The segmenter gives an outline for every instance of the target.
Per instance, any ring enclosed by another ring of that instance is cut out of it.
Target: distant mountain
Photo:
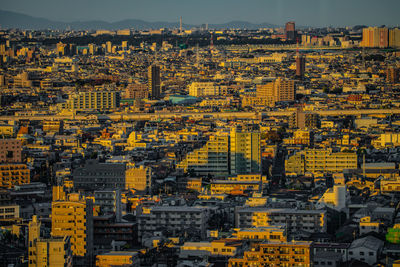
[[[8,11],[0,10],[0,26],[3,28],[13,28],[37,30],[44,29],[66,29],[67,27],[78,30],[96,30],[100,29],[109,30],[132,28],[140,30],[148,29],[171,28],[175,28],[179,27],[178,22],[150,22],[134,19],[128,19],[110,23],[110,22],[96,20],[88,21],[60,22],[47,19],[34,17],[19,13]],[[243,21],[233,21],[223,24],[210,24],[209,29],[227,29],[231,28],[252,29],[275,27],[279,27],[277,25],[265,23],[261,24],[255,24]],[[189,29],[194,27],[198,27],[198,25],[183,24],[184,28]]]

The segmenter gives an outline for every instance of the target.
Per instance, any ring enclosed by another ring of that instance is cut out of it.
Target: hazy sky
[[[34,16],[63,21],[84,20],[95,20],[115,21],[125,19],[141,19],[149,21],[178,21],[179,15],[183,17],[184,23],[192,24],[213,23],[221,23],[233,20],[243,20],[255,23],[266,22],[276,24],[283,24],[287,21],[294,20],[297,25],[318,26],[347,26],[364,24],[368,25],[382,25],[395,26],[400,25],[400,0],[0,0],[0,9],[24,13]]]

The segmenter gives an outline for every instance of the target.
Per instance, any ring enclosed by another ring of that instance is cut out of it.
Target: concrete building
[[[239,228],[260,227],[264,227],[285,225],[289,233],[295,233],[299,231],[303,231],[313,233],[324,233],[327,229],[327,215],[325,210],[303,210],[281,209],[255,208],[239,207],[235,212],[235,227]]]
[[[29,260],[28,267],[41,267],[45,266],[64,267],[73,267],[72,259],[71,240],[70,236],[57,237],[47,238],[40,238],[40,232],[41,224],[38,220],[36,216],[33,216],[31,222],[29,222],[29,237],[28,260]]]
[[[128,267],[139,267],[140,265],[139,253],[134,251],[110,251],[110,252],[102,254],[97,255],[96,258],[96,267],[115,267],[119,266]]]
[[[137,218],[138,222],[138,236],[140,241],[147,235],[152,236],[155,231],[168,231],[172,237],[186,232],[189,235],[195,235],[205,239],[208,217],[209,219],[209,212],[208,208],[204,207],[174,206],[153,206],[155,207],[143,208],[140,214]]]
[[[0,139],[0,163],[21,163],[22,161],[22,145],[20,140],[14,139]]]
[[[189,95],[192,96],[196,97],[215,96],[226,95],[227,93],[227,87],[225,86],[217,85],[213,82],[194,82],[190,84],[189,89]]]
[[[0,208],[0,220],[5,220],[5,221],[13,219],[20,218],[20,206],[18,205],[1,205]]]
[[[399,48],[400,46],[400,29],[398,28],[394,28],[389,30],[389,47],[395,48]]]
[[[317,173],[339,173],[346,169],[357,169],[357,154],[353,152],[332,152],[332,149],[306,149],[291,156],[285,160],[285,173],[294,173],[298,175],[302,175],[306,172]]]
[[[9,163],[11,164],[0,164],[0,187],[7,188],[12,188],[17,185],[27,184],[30,183],[30,170],[28,169],[26,164],[15,164]]]
[[[151,65],[148,69],[148,90],[152,99],[159,99],[161,95],[161,83],[160,70],[160,66],[155,65]]]
[[[272,241],[279,241],[283,242],[287,241],[287,237],[286,230],[284,225],[280,225],[282,226],[259,227],[234,229],[235,231],[232,235],[238,239],[254,241],[261,241],[265,240]]]
[[[94,203],[96,206],[100,206],[100,210],[102,214],[114,214],[118,223],[121,219],[122,214],[121,205],[121,191],[118,189],[114,190],[106,190],[94,191],[93,195],[94,197]]]
[[[133,189],[137,191],[143,191],[143,192],[151,190],[152,182],[152,171],[150,167],[146,167],[142,166],[142,165],[137,168],[133,166],[127,165],[127,168],[125,172],[125,189]]]
[[[89,190],[110,189],[125,189],[125,164],[121,163],[100,163],[95,160],[88,160],[84,167],[80,167],[75,169],[72,174],[74,183],[74,188],[79,189]]]
[[[117,109],[120,105],[120,92],[114,91],[92,91],[90,92],[80,92],[70,96],[67,102],[61,104],[60,108],[79,111],[99,110],[101,111]]]
[[[210,190],[211,194],[230,194],[241,193],[245,191],[253,191],[258,192],[260,191],[262,182],[260,181],[243,181],[221,180],[212,180],[210,183]]]
[[[178,162],[177,168],[183,169],[186,172],[192,172],[196,175],[201,175],[205,176],[209,175],[220,176],[224,176],[229,174],[229,136],[217,133],[216,135],[212,135],[204,146],[200,148],[188,153],[184,159],[179,163]]]
[[[138,84],[132,83],[134,84],[129,84],[125,90],[125,94],[124,97],[130,99],[143,99],[148,98],[149,94],[148,88],[146,84]]]
[[[389,32],[388,28],[368,27],[370,28],[364,28],[363,30],[361,46],[363,47],[376,48],[387,48],[389,45]]]
[[[73,193],[68,195],[66,200],[60,200],[52,202],[52,213],[51,217],[52,223],[52,237],[63,236],[71,236],[71,248],[74,256],[91,258],[93,254],[93,204],[91,199],[85,199],[77,193]]]
[[[345,210],[350,199],[350,196],[348,191],[347,190],[346,185],[334,185],[333,188],[328,188],[321,198],[319,199],[317,204],[317,208],[322,208],[326,206],[330,208],[334,209],[338,211],[343,211]]]
[[[237,128],[233,128],[230,133],[230,174],[238,174],[261,173],[261,160],[260,137],[260,132],[256,132],[244,131]]]
[[[228,265],[229,267],[250,266],[313,266],[313,255],[312,251],[314,243],[306,241],[278,242],[269,241],[263,243],[254,245],[251,250],[245,252],[243,258],[230,258]]]
[[[301,110],[296,110],[289,118],[289,127],[291,128],[306,129],[310,129],[319,128],[320,124],[320,120],[319,115],[311,112],[305,112]]]
[[[304,78],[306,62],[306,58],[302,55],[301,54],[297,54],[296,59],[296,76],[302,79]]]
[[[295,26],[295,22],[293,21],[289,22],[288,21],[285,25],[285,36],[286,40],[291,41],[295,41],[297,36]]]

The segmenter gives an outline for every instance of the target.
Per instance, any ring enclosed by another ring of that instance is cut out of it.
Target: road
[[[188,117],[196,119],[206,118],[223,119],[259,119],[260,117],[288,116],[293,114],[294,110],[287,110],[285,111],[255,112],[208,112],[204,113],[198,112],[171,112],[149,113],[121,113],[101,114],[79,115],[58,115],[54,114],[44,115],[2,116],[0,116],[0,120],[7,121],[30,120],[35,120],[39,121],[44,120],[94,120],[98,119],[103,120],[146,120],[169,119]],[[352,115],[356,116],[367,115],[380,115],[384,114],[388,115],[395,114],[400,114],[400,108],[394,109],[370,109],[348,110],[324,110],[310,111],[323,117],[326,116],[343,116]]]

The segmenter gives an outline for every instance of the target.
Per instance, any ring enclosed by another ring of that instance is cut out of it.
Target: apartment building
[[[77,168],[73,171],[72,176],[73,176],[74,188],[79,189],[89,190],[110,189],[125,189],[125,164],[121,163],[100,163],[95,160],[88,160],[85,165],[85,166]]]
[[[127,168],[125,172],[125,189],[133,189],[139,191],[147,191],[151,190],[152,180],[152,171],[150,167],[146,167],[142,166],[136,167],[129,165],[127,165]]]
[[[205,238],[207,223],[209,216],[209,212],[208,208],[204,207],[174,206],[156,206],[148,208],[143,208],[140,215],[138,215],[138,232],[139,240],[141,240],[147,235],[153,235],[155,231],[168,231],[173,236],[184,233],[196,235],[202,238]]]
[[[357,169],[357,154],[354,152],[332,152],[332,149],[306,149],[291,156],[285,160],[285,169],[286,173],[294,173],[300,175],[304,174],[305,172],[320,173],[333,173],[342,172],[346,169]]]
[[[182,169],[186,172],[192,172],[196,175],[201,175],[205,176],[209,175],[220,176],[224,176],[229,174],[229,136],[220,134],[215,134],[217,135],[212,135],[204,146],[189,153],[186,156],[176,167]]]
[[[265,227],[285,225],[289,233],[295,233],[299,231],[303,231],[313,233],[322,233],[327,231],[327,214],[325,210],[304,210],[282,209],[256,208],[238,207],[235,212],[235,226],[238,228],[261,227]]]
[[[66,235],[65,236],[46,238],[41,238],[40,233],[41,223],[38,221],[37,216],[33,216],[31,222],[29,222],[29,231],[28,266],[31,267],[53,266],[56,267],[73,267],[72,257],[71,242],[71,237]]]
[[[26,164],[15,164],[12,163],[8,164],[0,164],[0,187],[7,188],[12,188],[17,185],[26,184],[30,183],[30,170],[28,169]]]
[[[278,242],[269,241],[268,242],[257,244],[249,251],[244,252],[243,258],[230,258],[228,265],[229,267],[260,266],[312,266],[313,262],[312,253],[313,242],[304,241]]]
[[[189,85],[189,95],[197,97],[215,96],[226,95],[227,93],[227,86],[216,85],[214,82],[194,82]]]
[[[83,256],[91,257],[93,252],[93,204],[91,199],[86,199],[77,193],[73,193],[68,195],[66,200],[52,201],[52,213],[51,217],[52,223],[52,237],[63,236],[71,236],[71,248],[74,256],[85,257]]]
[[[120,92],[112,91],[92,91],[88,92],[80,92],[70,96],[68,100],[59,107],[66,109],[81,111],[99,110],[103,111],[104,110],[110,110],[118,108],[120,104]]]

